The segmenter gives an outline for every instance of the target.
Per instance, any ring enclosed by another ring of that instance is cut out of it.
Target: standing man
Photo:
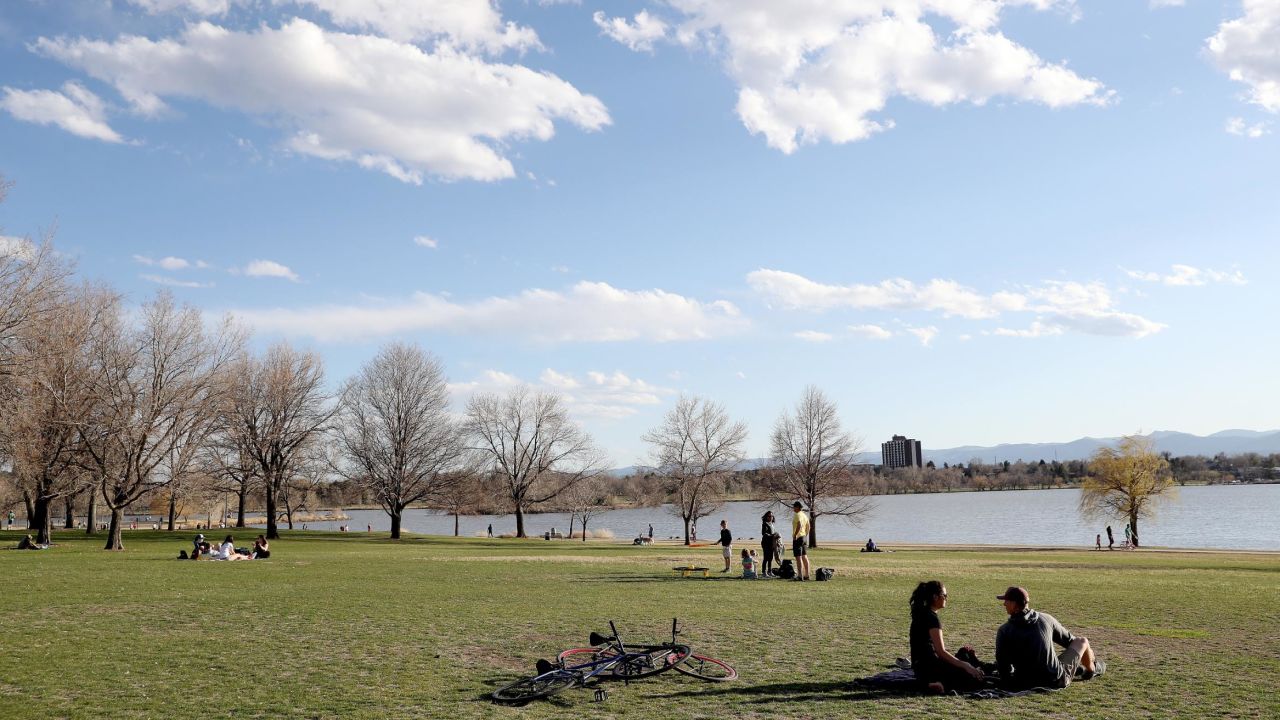
[[[493,528],[492,523],[488,524],[487,533],[489,538],[493,538]]]
[[[717,544],[721,545],[724,562],[724,568],[722,572],[727,573],[731,569],[732,553],[732,535],[728,528],[726,519],[720,522],[720,536]]]
[[[648,536],[651,541],[652,541],[653,537],[653,528],[652,524],[648,524]]]
[[[1114,550],[1114,539],[1112,527],[1109,524],[1106,528],[1106,533],[1108,537],[1108,550]]]
[[[1051,615],[1033,610],[1029,606],[1029,595],[1025,588],[1010,587],[996,598],[1003,601],[1009,619],[998,630],[996,640],[996,661],[1003,684],[1018,689],[1037,687],[1063,688],[1070,684],[1078,667],[1083,669],[1083,679],[1089,679],[1105,672],[1105,663],[1097,659],[1087,638],[1075,636]],[[1054,644],[1065,647],[1061,653],[1055,653]]]
[[[810,566],[807,554],[807,538],[810,531],[810,518],[804,511],[801,501],[795,501],[792,506],[794,512],[792,532],[793,542],[793,556],[797,564],[795,581],[810,580]]]

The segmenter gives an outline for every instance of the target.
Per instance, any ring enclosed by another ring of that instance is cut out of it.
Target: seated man
[[[1009,618],[998,630],[996,640],[996,660],[1002,683],[1013,688],[1046,687],[1063,688],[1070,684],[1078,666],[1084,670],[1083,678],[1088,679],[1105,671],[1105,664],[1097,660],[1087,638],[1076,637],[1052,616],[1032,609],[1028,606],[1030,594],[1022,587],[1010,587],[996,598],[1002,600]],[[1060,654],[1054,653],[1054,643],[1065,648]]]

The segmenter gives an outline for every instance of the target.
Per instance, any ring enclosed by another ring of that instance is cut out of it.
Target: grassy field
[[[1192,553],[926,549],[867,555],[846,548],[815,550],[815,563],[838,569],[833,583],[752,582],[717,575],[708,580],[674,578],[670,566],[690,562],[718,567],[715,548],[634,547],[617,544],[415,537],[395,543],[382,536],[291,533],[273,545],[273,559],[249,563],[175,562],[189,536],[132,531],[121,554],[101,551],[102,539],[56,533],[57,548],[39,552],[0,551],[0,718],[562,718],[567,716],[659,718],[749,718],[1034,717],[1039,718],[1280,717],[1280,555]],[[1050,695],[982,701],[951,697],[875,697],[850,687],[851,679],[877,672],[906,652],[907,597],[917,581],[936,577],[947,583],[952,602],[942,615],[949,644],[971,643],[988,659],[1003,612],[994,595],[1010,584],[1026,585],[1035,605],[1091,639],[1110,668],[1104,677]],[[661,640],[673,617],[679,617],[694,649],[729,660],[741,673],[734,684],[705,684],[673,673],[613,689],[607,702],[595,704],[589,691],[575,690],[519,708],[495,706],[486,697],[495,686],[531,671],[536,659],[585,642],[588,632],[616,619],[625,638]],[[0,545],[16,545],[16,533],[0,533]]]

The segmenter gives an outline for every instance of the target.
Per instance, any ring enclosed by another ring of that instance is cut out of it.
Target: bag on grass
[[[820,567],[815,572],[815,579],[818,581],[826,581],[830,580],[834,573],[834,568]]]
[[[781,579],[791,579],[795,577],[795,569],[792,560],[788,559],[781,560],[782,561],[777,574]]]

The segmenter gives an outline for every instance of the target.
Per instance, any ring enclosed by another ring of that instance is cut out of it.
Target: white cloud
[[[1228,133],[1233,135],[1255,139],[1259,138],[1269,133],[1266,123],[1260,122],[1249,125],[1243,118],[1237,117],[1231,117],[1226,121],[1224,129]]]
[[[1226,72],[1232,80],[1246,85],[1249,89],[1248,101],[1271,112],[1280,113],[1280,50],[1280,0],[1243,0],[1244,16],[1221,23],[1218,32],[1207,40],[1207,52],[1220,69]]]
[[[735,305],[723,300],[704,302],[661,290],[632,291],[617,289],[605,283],[583,281],[562,292],[530,288],[515,296],[493,297],[469,303],[454,302],[441,295],[417,293],[407,302],[363,306],[347,305],[233,311],[252,326],[266,332],[310,336],[325,342],[373,338],[417,331],[435,331],[462,334],[497,334],[540,342],[615,342],[640,340],[660,342],[708,339],[736,333],[750,325]]]
[[[920,342],[922,346],[928,347],[932,341],[939,333],[938,327],[933,326],[919,327],[907,328],[906,332],[916,337]]]
[[[809,342],[820,343],[827,342],[833,339],[833,335],[818,331],[806,330],[793,333],[793,337]]]
[[[554,272],[558,273],[565,274],[570,272],[570,268],[565,265],[553,265],[550,269]]]
[[[741,380],[746,380],[747,376],[744,372],[740,371],[738,371],[734,376]]]
[[[1149,0],[1149,7],[1153,9],[1172,7],[1180,7],[1185,5],[1185,0]]]
[[[892,332],[873,324],[862,324],[848,326],[848,330],[855,335],[868,339],[879,340],[885,340],[892,337]]]
[[[993,331],[993,335],[1002,336],[1032,338],[1061,335],[1065,329],[1060,325],[1051,325],[1044,323],[1039,320],[1035,320],[1027,329],[1017,330],[1002,327],[998,328]]]
[[[405,42],[440,38],[453,45],[496,52],[508,49],[529,49],[542,47],[534,30],[503,20],[493,0],[274,0],[276,5],[308,5],[323,11],[338,25],[349,28],[374,31],[391,39]]]
[[[1033,102],[1056,108],[1081,104],[1105,105],[1110,96],[1100,81],[1078,75],[1062,63],[1051,63],[1005,36],[999,28],[1002,9],[1023,5],[1038,10],[1056,9],[1072,17],[1078,13],[1073,0],[862,0],[856,3],[825,0],[665,0],[685,17],[673,32],[686,45],[700,47],[722,57],[726,70],[739,86],[737,113],[750,133],[763,135],[768,145],[790,154],[801,145],[823,141],[842,143],[860,140],[893,127],[893,120],[879,116],[891,99],[899,97],[937,106],[964,102],[981,105],[996,97]],[[940,36],[930,23],[955,28]]]
[[[252,277],[275,277],[287,279],[297,283],[299,279],[296,273],[286,266],[277,262],[269,260],[258,259],[250,262],[242,271],[246,275]]]
[[[169,277],[152,274],[142,274],[141,278],[150,282],[166,286],[188,288],[207,288],[214,287],[214,283],[210,282],[206,283],[194,281],[187,281]]]
[[[182,258],[171,256],[164,257],[157,260],[147,256],[134,254],[133,257],[134,261],[147,266],[156,266],[171,271],[185,269],[192,267],[192,263]],[[208,265],[202,261],[197,261],[194,267],[204,268]]]
[[[1248,281],[1241,270],[1236,270],[1228,272],[1211,269],[1202,269],[1182,264],[1173,264],[1169,274],[1162,275],[1157,272],[1130,270],[1123,270],[1129,277],[1146,282],[1158,282],[1168,286],[1201,286],[1211,283],[1222,283],[1236,285],[1246,285]]]
[[[528,385],[536,390],[555,392],[561,396],[569,412],[578,417],[618,419],[638,414],[641,408],[660,404],[662,399],[676,394],[675,390],[631,377],[620,371],[610,373],[590,371],[580,376],[547,368],[541,374],[537,383],[525,383],[512,374],[489,369],[473,381],[449,385],[455,404],[464,403],[469,397],[482,392],[504,393],[521,384]]]
[[[797,274],[777,270],[761,269],[747,274],[748,285],[767,299],[792,309],[825,310],[839,307],[937,311],[947,316],[955,315],[972,319],[993,317],[1005,310],[1020,309],[1025,303],[1025,298],[1013,293],[999,292],[989,296],[983,295],[952,280],[933,279],[922,286],[901,278],[885,280],[875,285],[857,284],[840,286],[818,283]]]
[[[419,246],[431,249],[435,249],[438,248],[439,244],[437,240],[428,236],[422,235],[414,237],[414,243]]]
[[[20,90],[5,86],[0,101],[0,107],[19,120],[44,125],[55,125],[77,136],[113,143],[122,143],[125,139],[109,126],[105,119],[105,105],[98,96],[75,82],[68,82],[63,85],[61,92],[50,90]]]
[[[514,140],[553,138],[557,119],[594,131],[611,122],[603,103],[554,75],[519,65],[491,63],[443,43],[430,51],[386,38],[329,31],[303,19],[291,19],[277,29],[264,25],[248,32],[229,30],[207,22],[190,23],[177,37],[157,41],[137,36],[123,36],[113,42],[74,38],[39,38],[35,50],[114,86],[138,113],[153,117],[164,112],[167,98],[191,98],[222,108],[242,112],[293,132],[284,145],[294,152],[333,161],[351,162],[410,183],[421,183],[424,173],[447,179],[496,180],[515,176],[511,161],[504,154]]]
[[[24,262],[32,260],[36,255],[36,246],[28,239],[19,237],[0,235],[0,257],[8,258],[12,257]]]
[[[624,17],[608,18],[603,11],[598,11],[593,14],[593,20],[603,34],[635,51],[652,51],[653,43],[666,37],[668,26],[664,21],[650,14],[645,10],[640,10],[630,22]]]
[[[127,0],[127,2],[153,15],[177,12],[182,13],[187,13],[204,17],[225,15],[233,5],[242,5],[247,4],[252,0]]]

